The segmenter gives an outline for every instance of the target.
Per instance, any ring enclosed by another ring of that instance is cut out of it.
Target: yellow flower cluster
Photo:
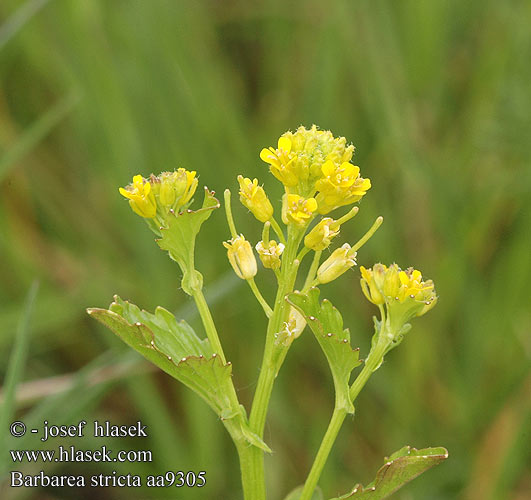
[[[397,264],[393,264],[388,267],[382,264],[375,264],[372,269],[367,269],[360,265],[362,291],[368,300],[377,305],[386,305],[390,315],[399,316],[402,324],[414,316],[421,316],[431,309],[437,303],[437,298],[432,280],[423,281],[421,272],[412,268],[408,268],[404,271],[399,268]]]
[[[321,214],[326,214],[338,207],[351,204],[360,200],[371,186],[369,179],[363,179],[360,175],[360,168],[350,163],[354,150],[352,145],[347,146],[345,137],[334,138],[331,132],[319,130],[314,124],[309,130],[302,126],[293,133],[288,131],[279,138],[277,148],[270,147],[262,149],[260,156],[263,161],[269,164],[271,173],[285,185],[286,193],[299,195],[306,199],[315,199],[317,203],[316,211]]]
[[[121,195],[128,199],[132,210],[143,218],[152,219],[156,217],[158,212],[163,217],[171,210],[177,211],[189,203],[196,190],[198,183],[195,171],[188,171],[183,168],[177,170],[172,172],[164,172],[157,176],[151,175],[149,179],[145,179],[140,175],[134,175],[132,183],[124,188],[120,187],[119,191]]]

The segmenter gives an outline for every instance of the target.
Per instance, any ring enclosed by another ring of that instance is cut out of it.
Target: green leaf
[[[349,394],[349,387],[350,375],[353,369],[361,364],[359,357],[359,349],[352,349],[350,342],[350,333],[348,329],[343,329],[343,319],[338,310],[326,299],[319,303],[319,289],[314,287],[306,294],[295,292],[288,295],[288,302],[298,309],[307,321],[326,356],[332,372],[338,405],[349,413],[355,413]]]
[[[408,482],[415,478],[433,466],[438,464],[448,458],[448,452],[444,447],[429,448],[418,450],[409,446],[405,446],[386,459],[386,463],[381,467],[377,473],[376,478],[372,483],[365,487],[358,484],[350,493],[330,500],[343,500],[347,499],[356,500],[378,500],[383,499],[395,492]]]
[[[195,270],[194,261],[194,254],[196,237],[200,230],[201,226],[210,216],[213,210],[219,208],[220,204],[218,200],[214,197],[214,192],[209,191],[205,186],[205,195],[203,205],[201,209],[194,211],[189,209],[181,213],[169,213],[166,219],[167,226],[161,229],[161,238],[157,240],[159,247],[164,250],[168,251],[170,257],[178,263],[183,273],[182,284],[182,288],[187,294],[192,295],[194,290],[201,290],[203,282],[202,274]]]
[[[201,396],[220,418],[234,437],[244,439],[249,443],[269,453],[271,449],[255,434],[250,430],[244,408],[231,400],[230,394],[233,389],[231,378],[232,366],[230,362],[225,364],[212,350],[208,339],[200,339],[184,320],[177,321],[173,315],[162,307],[157,307],[154,314],[141,310],[135,305],[115,296],[109,310],[97,308],[87,309],[88,314],[104,324],[127,344],[167,373],[181,382]]]
[[[231,380],[231,363],[224,364],[218,356],[213,352],[207,339],[202,340],[198,338],[192,328],[184,321],[177,321],[171,313],[161,307],[157,308],[155,314],[140,310],[137,306],[116,297],[108,310],[95,308],[86,310],[90,315],[108,327],[127,344],[167,373],[182,382],[201,396],[221,418],[228,419],[241,411],[232,407],[226,388]]]
[[[286,496],[284,500],[298,500],[303,490],[304,485],[301,485],[293,490]],[[323,500],[323,494],[320,488],[318,487],[317,486],[311,498],[311,500]]]

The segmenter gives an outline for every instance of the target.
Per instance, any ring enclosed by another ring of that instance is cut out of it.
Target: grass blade
[[[16,11],[0,28],[0,49],[2,49],[6,44],[37,12],[47,4],[49,0],[30,0],[16,10]]]
[[[14,413],[14,403],[16,387],[23,374],[29,344],[30,332],[29,324],[32,311],[39,285],[38,281],[34,281],[31,286],[26,297],[24,313],[20,320],[16,333],[14,347],[10,357],[3,388],[4,400],[2,407],[0,409],[0,429],[6,429],[9,421]],[[5,433],[0,433],[0,449],[4,449],[3,442],[5,437]]]
[[[77,93],[72,93],[56,104],[42,116],[24,132],[16,144],[5,153],[0,160],[0,183],[12,166],[34,148],[74,107],[80,99]]]

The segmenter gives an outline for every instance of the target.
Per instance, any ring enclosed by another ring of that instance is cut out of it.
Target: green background
[[[355,162],[374,185],[360,205],[360,214],[342,231],[340,242],[355,242],[381,213],[385,223],[358,255],[359,264],[369,266],[378,261],[416,267],[435,282],[440,299],[436,308],[418,321],[402,345],[391,354],[357,401],[357,417],[346,421],[320,482],[327,498],[373,478],[384,457],[406,444],[418,447],[445,445],[451,458],[404,488],[394,499],[524,499],[531,489],[530,454],[530,387],[531,171],[529,147],[531,134],[531,3],[524,0],[279,1],[3,0],[0,8],[0,377],[4,378],[12,351],[20,362],[24,349],[13,350],[16,337],[28,332],[30,339],[14,404],[2,405],[2,416],[36,425],[108,419],[121,425],[141,420],[149,426],[149,439],[106,442],[110,448],[153,449],[153,464],[65,464],[25,467],[22,471],[88,475],[113,471],[158,475],[168,470],[207,470],[207,486],[201,490],[20,490],[0,489],[2,499],[241,498],[236,453],[222,426],[200,399],[134,355],[108,331],[85,315],[85,306],[107,306],[116,292],[150,311],[160,303],[202,331],[190,299],[179,290],[179,269],[157,248],[150,232],[117,192],[135,175],[183,167],[199,171],[200,182],[219,192],[237,188],[236,175],[257,176],[276,203],[282,188],[257,156],[262,147],[272,145],[283,131],[314,123],[356,144]],[[274,500],[304,481],[333,407],[333,389],[325,359],[308,330],[292,347],[275,388],[264,438],[276,452],[266,460],[269,491]],[[222,211],[217,211],[203,228],[198,240],[197,261],[241,399],[248,409],[258,376],[265,321],[249,290],[232,274],[221,243],[229,235]],[[322,290],[340,309],[363,356],[367,354],[375,309],[362,297],[357,269]],[[4,420],[1,471],[12,470],[5,448],[39,448],[36,436],[11,440]],[[253,243],[259,238],[260,226],[240,205],[234,207],[237,226]],[[52,442],[96,449],[106,441],[88,437]],[[261,271],[256,279],[270,300],[274,291],[271,272]],[[29,317],[24,305],[32,281],[41,283]]]

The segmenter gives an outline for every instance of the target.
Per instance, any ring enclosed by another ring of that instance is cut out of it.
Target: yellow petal
[[[346,172],[348,172],[348,175],[353,177],[356,178],[358,177],[360,172],[360,168],[357,166],[353,165],[349,163],[343,163],[341,168],[345,168]]]
[[[317,201],[313,198],[309,198],[306,202],[305,206],[308,211],[313,212],[317,209]]]
[[[371,277],[370,273],[364,266],[360,266],[360,271],[362,276],[366,281],[370,281]]]
[[[335,171],[335,167],[333,162],[329,160],[322,165],[321,169],[323,174],[327,177],[333,175]]]
[[[288,138],[283,136],[279,138],[278,143],[278,149],[282,149],[285,153],[289,153],[291,152],[292,144],[291,140]]]
[[[132,193],[131,193],[125,189],[121,187],[119,189],[119,193],[123,196],[128,199],[132,199],[133,198]]]
[[[274,157],[269,149],[265,148],[263,148],[260,153],[260,158],[265,162],[271,164],[274,159]]]
[[[419,281],[422,279],[422,276],[420,271],[416,270],[414,270],[412,274],[412,280]]]

